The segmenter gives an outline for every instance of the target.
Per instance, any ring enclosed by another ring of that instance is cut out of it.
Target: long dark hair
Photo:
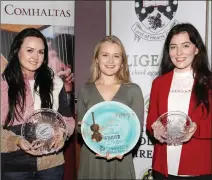
[[[35,82],[34,87],[35,92],[40,95],[41,103],[41,108],[52,108],[52,103],[53,79],[54,75],[52,70],[48,66],[48,48],[46,40],[42,33],[38,30],[34,28],[27,28],[22,31],[15,37],[13,42],[11,46],[8,58],[8,64],[2,75],[3,79],[7,81],[9,87],[8,92],[9,110],[5,121],[4,128],[9,128],[14,122],[15,117],[18,121],[18,117],[21,118],[21,115],[24,111],[26,98],[24,77],[21,68],[18,56],[19,51],[23,43],[25,38],[30,37],[36,37],[42,39],[44,46],[44,60],[42,64],[36,71],[34,75]]]
[[[189,36],[190,41],[198,48],[198,54],[195,56],[191,65],[193,70],[193,72],[195,75],[195,79],[194,90],[196,101],[196,107],[200,105],[201,103],[206,107],[207,113],[209,113],[210,105],[208,100],[209,98],[209,92],[212,88],[211,81],[212,74],[209,68],[209,64],[207,52],[206,48],[199,33],[195,27],[191,24],[187,23],[183,23],[175,26],[171,29],[165,41],[162,57],[161,63],[159,71],[159,75],[163,75],[173,70],[175,67],[170,58],[169,53],[169,48],[170,42],[173,36],[180,33],[185,32],[187,32]]]

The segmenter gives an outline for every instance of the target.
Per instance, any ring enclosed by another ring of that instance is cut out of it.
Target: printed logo
[[[144,108],[146,114],[147,113],[148,113],[149,106],[150,96],[148,95],[147,94],[144,98],[144,102],[145,110]]]
[[[51,125],[50,124],[46,124],[42,123],[43,124],[39,124],[36,129],[36,136],[37,138],[42,140],[46,140],[50,139],[53,135],[53,129]]]
[[[141,175],[139,179],[144,180],[153,180],[152,171],[152,169],[150,168],[148,169],[147,169],[141,173]]]
[[[141,38],[150,41],[159,41],[165,39],[167,35],[170,28],[179,23],[174,19],[178,6],[178,0],[167,0],[163,1],[149,0],[150,1],[144,0],[135,0],[135,12],[140,22],[136,22],[131,28],[135,35],[135,40],[139,41]]]

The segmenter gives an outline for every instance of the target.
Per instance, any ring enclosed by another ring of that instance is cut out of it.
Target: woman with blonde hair
[[[89,82],[84,85],[79,92],[78,97],[77,115],[79,124],[83,118],[86,112],[93,106],[98,103],[105,101],[115,101],[120,102],[128,106],[133,109],[139,118],[141,127],[142,128],[144,117],[144,110],[143,95],[141,90],[139,86],[131,82],[129,72],[126,53],[123,45],[119,38],[112,36],[105,36],[96,46],[94,50],[94,54],[92,63],[91,68],[91,77]],[[81,150],[80,161],[80,165],[79,170],[78,179],[135,179],[135,172],[133,164],[132,153],[130,152],[122,156],[111,157],[109,154],[105,157],[100,157],[93,152],[84,144],[83,145]]]

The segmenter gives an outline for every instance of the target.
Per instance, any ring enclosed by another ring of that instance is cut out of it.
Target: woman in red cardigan
[[[160,67],[160,75],[153,81],[150,98],[150,103],[147,120],[147,131],[157,140],[154,146],[153,162],[152,166],[154,174],[154,179],[212,179],[212,106],[212,74],[209,68],[208,58],[206,50],[201,37],[197,30],[193,25],[186,23],[182,24],[179,24],[171,29],[165,41],[161,64]],[[187,134],[182,143],[182,145],[174,146],[165,144],[166,134],[160,123],[155,121],[163,114],[172,111],[180,111],[186,113],[191,119],[193,123],[190,129],[191,133]]]

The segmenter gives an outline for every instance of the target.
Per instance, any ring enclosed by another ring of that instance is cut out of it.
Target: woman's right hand
[[[25,151],[29,151],[27,150],[31,149],[31,145],[28,141],[21,137],[19,137],[17,141],[17,146],[21,147],[19,148]]]
[[[32,155],[37,156],[42,155],[37,151],[35,150],[40,147],[41,146],[42,146],[42,144],[40,145],[35,145],[31,144],[25,139],[21,137],[19,137],[19,139],[17,141],[17,146],[21,147],[19,148],[21,149],[27,153]]]
[[[160,123],[162,122],[156,121],[152,124],[151,128],[152,126],[154,136],[160,143],[164,143],[167,138],[167,134],[165,129],[163,125]]]

